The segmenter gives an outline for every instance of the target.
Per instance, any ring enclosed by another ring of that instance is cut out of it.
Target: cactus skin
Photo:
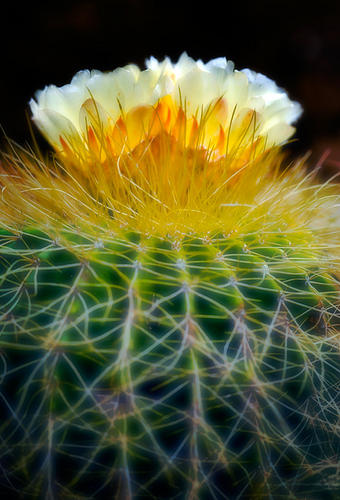
[[[339,416],[338,407],[339,353],[335,335],[339,330],[339,287],[326,256],[313,245],[313,235],[307,232],[252,234],[236,236],[217,235],[211,240],[186,236],[182,239],[150,237],[127,231],[98,241],[89,235],[63,233],[58,241],[32,228],[17,234],[2,232],[0,239],[1,293],[0,339],[2,352],[1,416],[1,485],[27,498],[174,498],[178,499],[271,498],[320,498],[336,498],[339,491]]]

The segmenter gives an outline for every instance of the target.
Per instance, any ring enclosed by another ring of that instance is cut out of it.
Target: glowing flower
[[[84,160],[84,153],[101,151],[100,159],[104,161],[109,156],[119,155],[125,150],[133,151],[139,144],[147,142],[164,133],[183,148],[193,147],[209,152],[211,158],[216,159],[231,152],[235,156],[249,157],[239,145],[245,144],[249,154],[249,144],[257,146],[257,153],[264,151],[287,140],[295,130],[291,125],[300,115],[301,109],[299,104],[290,100],[285,92],[265,76],[247,69],[240,71],[234,70],[234,64],[224,58],[215,59],[205,64],[201,60],[195,61],[184,53],[175,65],[167,58],[161,62],[152,57],[146,61],[146,70],[142,71],[133,64],[107,73],[96,71],[81,71],[75,75],[70,84],[61,87],[49,86],[36,94],[36,101],[32,99],[30,103],[34,121],[52,145],[59,151]]]
[[[112,228],[117,231],[126,226],[148,233],[166,234],[191,233],[206,235],[214,231],[228,233],[251,223],[257,229],[259,222],[274,217],[274,192],[280,205],[283,191],[297,177],[281,177],[281,159],[280,146],[295,132],[292,124],[301,114],[301,107],[290,99],[271,79],[247,69],[236,71],[232,62],[223,58],[215,59],[205,64],[183,54],[175,65],[167,58],[160,62],[153,58],[147,60],[145,71],[131,65],[106,73],[98,71],[81,71],[73,78],[71,83],[60,88],[50,86],[39,92],[30,103],[34,121],[58,153],[56,162],[43,164],[28,155],[21,161],[26,167],[18,169],[14,160],[4,167],[0,165],[1,189],[6,195],[7,219],[10,205],[13,220],[25,213],[32,219],[71,221],[71,225],[82,223],[89,227]],[[290,216],[287,209],[287,224],[296,223],[296,215]],[[305,174],[302,170],[297,175],[300,181]],[[283,217],[281,205],[278,219]]]

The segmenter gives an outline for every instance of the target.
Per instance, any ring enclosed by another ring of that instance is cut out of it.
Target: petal
[[[43,134],[52,145],[60,149],[60,136],[61,136],[68,140],[71,137],[77,137],[78,133],[72,122],[62,115],[51,109],[39,109],[35,114],[33,118],[34,121]]]
[[[266,132],[267,147],[271,147],[275,145],[279,145],[283,143],[293,135],[295,131],[295,127],[283,122],[280,122],[275,125]]]

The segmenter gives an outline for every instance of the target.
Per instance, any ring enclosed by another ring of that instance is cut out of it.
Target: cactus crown
[[[59,89],[51,85],[37,94],[37,101],[30,102],[34,120],[57,151],[52,161],[26,151],[11,151],[3,161],[1,171],[3,224],[19,225],[40,223],[50,232],[68,224],[91,231],[119,231],[127,226],[144,234],[173,235],[197,234],[206,238],[218,233],[228,234],[256,231],[330,228],[329,219],[332,215],[333,193],[330,186],[316,186],[300,159],[291,169],[282,169],[283,157],[279,147],[295,131],[291,125],[300,113],[300,107],[270,80],[249,70],[233,71],[232,63],[220,58],[205,64],[193,61],[185,53],[174,66],[167,58],[161,63],[152,58],[147,62],[148,70],[141,71],[133,65],[105,74],[98,72],[81,72],[67,85]]]

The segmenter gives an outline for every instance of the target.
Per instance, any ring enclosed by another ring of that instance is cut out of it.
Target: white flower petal
[[[136,65],[129,65],[107,73],[86,70],[78,72],[69,84],[59,88],[52,85],[38,92],[30,102],[33,119],[52,144],[59,144],[59,135],[66,136],[71,133],[81,133],[84,126],[84,103],[93,98],[100,107],[102,116],[109,117],[114,122],[118,119],[122,110],[126,113],[134,107],[144,105],[154,105],[163,96],[170,95],[177,104],[186,103],[186,110],[189,115],[194,114],[199,110],[208,108],[210,104],[223,97],[226,102],[230,119],[234,109],[239,114],[244,109],[255,110],[259,115],[261,133],[270,133],[271,141],[279,140],[294,130],[290,126],[300,115],[302,110],[299,104],[290,100],[285,91],[277,86],[274,81],[261,74],[248,69],[235,71],[233,62],[221,57],[212,60],[205,64],[201,60],[195,61],[184,52],[174,65],[169,58],[159,61],[153,57],[145,61],[147,70],[141,71]],[[282,134],[278,131],[282,126]]]
[[[71,121],[67,118],[61,114],[51,109],[38,109],[35,114],[34,118],[33,118],[35,122],[47,139],[59,150],[61,146],[60,139],[61,136],[66,139],[70,137],[78,137],[78,132]]]
[[[281,144],[288,140],[295,132],[295,128],[288,124],[283,122],[279,122],[271,128],[266,132],[267,144],[270,147],[275,146],[273,145]]]

